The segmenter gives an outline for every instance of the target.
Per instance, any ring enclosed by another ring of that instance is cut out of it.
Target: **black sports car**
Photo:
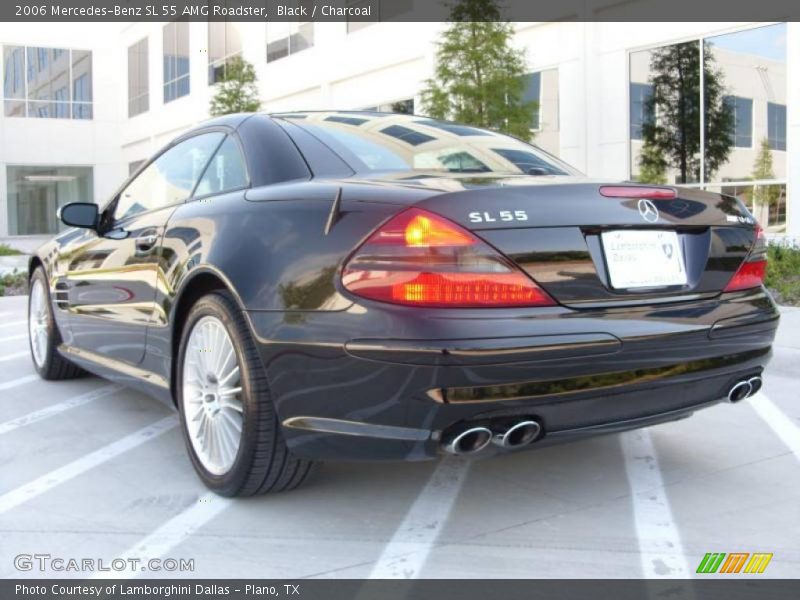
[[[32,260],[29,317],[32,357],[44,379],[68,378],[87,371],[131,385],[177,405],[189,454],[203,482],[223,495],[248,495],[293,488],[305,481],[316,460],[429,459],[444,453],[486,455],[674,420],[723,400],[738,401],[758,391],[780,314],[764,287],[765,249],[762,232],[741,201],[729,196],[676,187],[590,181],[536,147],[491,131],[415,116],[362,112],[233,115],[213,120],[179,137],[131,176],[107,204],[77,203],[62,207],[60,218],[71,227],[40,248]]]

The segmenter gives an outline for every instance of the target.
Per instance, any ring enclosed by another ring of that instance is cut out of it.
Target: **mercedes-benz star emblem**
[[[652,201],[643,198],[638,201],[638,209],[643,219],[648,222],[655,223],[659,218],[659,214],[658,210]]]

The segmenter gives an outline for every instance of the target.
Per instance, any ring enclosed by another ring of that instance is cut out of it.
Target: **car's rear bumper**
[[[489,423],[509,417],[532,417],[541,422],[546,433],[534,446],[676,419],[724,399],[736,380],[760,374],[768,360],[780,313],[765,291],[756,290],[708,300],[634,308],[573,310],[562,308],[477,311],[427,310],[359,304],[339,312],[249,312],[287,441],[297,455],[327,460],[389,459],[412,460],[432,458],[441,452],[441,436],[466,423]]]

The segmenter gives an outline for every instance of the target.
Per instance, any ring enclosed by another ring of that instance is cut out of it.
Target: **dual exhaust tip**
[[[754,395],[761,389],[763,382],[762,378],[759,376],[755,376],[748,379],[741,380],[732,386],[727,395],[727,400],[732,403],[736,403]]]
[[[542,427],[536,420],[524,420],[499,427],[493,430],[485,426],[476,426],[465,429],[452,436],[443,445],[445,451],[451,454],[464,456],[475,454],[483,450],[491,443],[504,449],[516,449],[529,445],[540,437],[543,431]]]

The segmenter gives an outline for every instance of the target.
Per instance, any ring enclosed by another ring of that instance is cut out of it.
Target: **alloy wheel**
[[[222,321],[213,316],[205,316],[196,322],[187,340],[187,346],[184,358],[182,386],[183,415],[194,451],[205,469],[214,475],[224,475],[233,467],[241,445],[243,424],[243,410],[241,376],[237,355],[231,339]]]
[[[42,368],[47,359],[48,347],[49,322],[50,318],[47,306],[47,300],[46,291],[43,282],[38,278],[33,280],[30,292],[30,299],[28,321],[29,335],[33,360],[38,368]]]

